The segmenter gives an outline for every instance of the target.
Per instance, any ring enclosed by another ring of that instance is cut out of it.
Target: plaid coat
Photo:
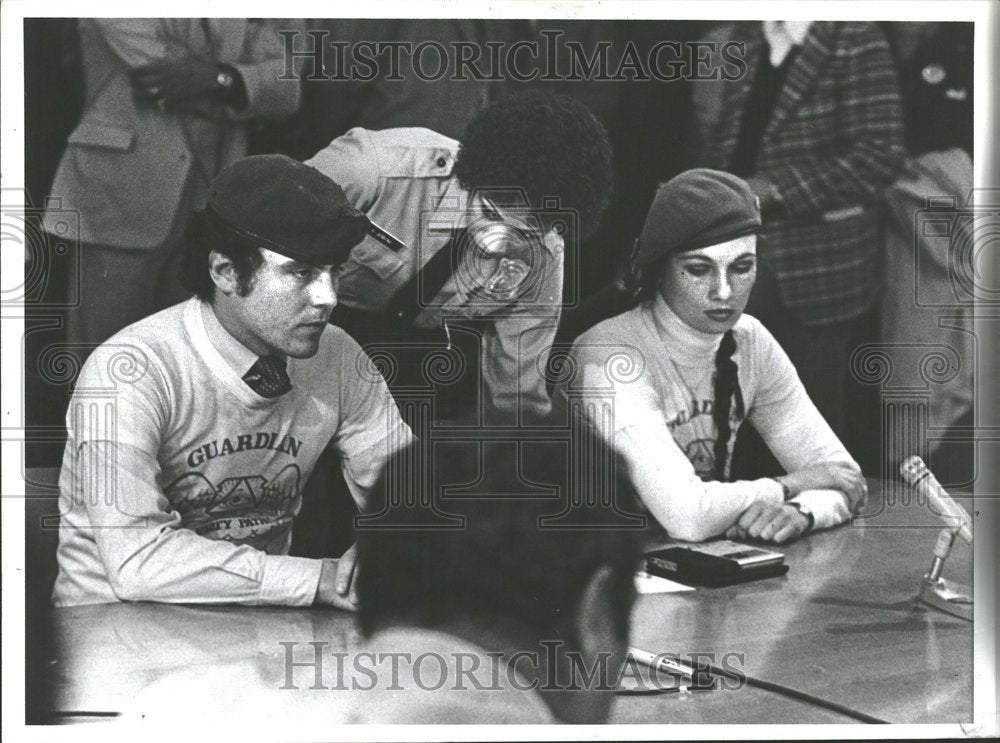
[[[897,79],[887,43],[875,24],[862,22],[814,22],[788,73],[763,136],[756,172],[776,184],[783,204],[781,213],[767,219],[758,243],[760,268],[775,275],[782,304],[805,325],[833,324],[859,316],[875,304],[879,283],[881,246],[879,204],[883,190],[893,182],[904,155],[903,114]],[[709,128],[699,165],[726,170],[736,147],[742,116],[765,40],[759,23],[738,24],[735,31],[746,40],[747,74],[738,80],[721,84],[720,114]]]

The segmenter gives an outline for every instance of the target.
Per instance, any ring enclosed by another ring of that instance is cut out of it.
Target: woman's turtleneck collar
[[[667,304],[658,291],[652,303],[652,312],[659,334],[669,349],[671,358],[676,364],[687,367],[704,365],[713,362],[722,338],[723,333],[708,333],[694,329],[678,317]]]

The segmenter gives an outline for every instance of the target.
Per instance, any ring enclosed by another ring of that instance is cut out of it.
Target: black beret
[[[212,182],[205,213],[213,227],[227,230],[257,245],[296,260],[315,265],[338,265],[346,261],[351,249],[365,237],[369,223],[367,217],[349,203],[341,187],[316,169],[283,155],[248,156],[224,168]]]
[[[729,173],[707,169],[692,169],[678,175],[658,188],[641,232],[637,259],[638,265],[646,265],[663,256],[716,245],[760,230],[762,224],[759,200],[744,180]]]

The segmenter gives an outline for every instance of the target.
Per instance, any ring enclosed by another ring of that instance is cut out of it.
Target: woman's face
[[[756,235],[747,235],[716,245],[671,256],[660,279],[659,289],[670,309],[691,328],[707,333],[723,333],[734,326],[744,310],[756,276]]]

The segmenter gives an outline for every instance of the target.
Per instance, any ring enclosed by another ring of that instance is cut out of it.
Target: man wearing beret
[[[133,601],[353,606],[353,551],[342,560],[316,560],[289,556],[292,522],[302,505],[302,488],[322,451],[331,444],[342,460],[345,478],[354,499],[363,502],[387,456],[412,438],[379,374],[367,372],[358,345],[327,320],[337,300],[336,270],[365,233],[368,220],[348,203],[338,185],[315,170],[283,156],[270,155],[239,160],[214,179],[205,210],[196,213],[189,232],[181,279],[197,296],[129,326],[96,349],[80,373],[67,418],[68,436],[60,479],[61,520],[58,575],[53,596],[56,605]]]
[[[565,96],[531,93],[499,101],[480,112],[466,128],[462,143],[425,128],[402,128],[373,131],[355,127],[307,161],[342,185],[349,200],[389,235],[369,236],[354,249],[341,274],[341,304],[332,321],[342,325],[367,349],[377,346],[402,359],[408,347],[461,346],[464,339],[476,334],[476,342],[463,348],[465,375],[434,403],[451,403],[450,413],[459,415],[479,403],[490,409],[544,414],[550,407],[544,371],[559,320],[563,289],[564,255],[596,228],[611,196],[611,152],[604,127],[582,103]],[[428,366],[420,359],[396,365],[397,381],[410,388],[426,386],[420,376]]]

